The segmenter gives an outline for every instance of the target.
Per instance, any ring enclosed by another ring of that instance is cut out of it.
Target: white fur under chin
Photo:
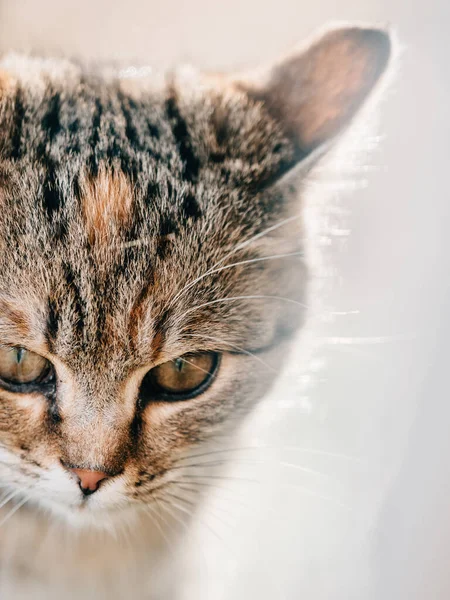
[[[2,526],[3,534],[0,540],[0,587],[2,600],[39,599],[53,600],[58,598],[119,599],[128,597],[131,588],[138,598],[160,597],[160,591],[167,588],[166,573],[164,569],[169,548],[146,510],[125,508],[121,511],[100,516],[100,511],[82,512],[60,510],[56,504],[49,511],[32,504],[21,509]],[[171,546],[176,547],[175,539],[172,535]]]

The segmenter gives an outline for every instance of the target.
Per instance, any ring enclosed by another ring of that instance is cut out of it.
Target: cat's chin
[[[120,509],[97,511],[96,512],[88,511],[72,511],[68,514],[61,515],[61,517],[68,526],[72,529],[105,532],[111,533],[123,528],[133,528],[137,523],[139,519],[139,511],[134,507],[124,507]]]

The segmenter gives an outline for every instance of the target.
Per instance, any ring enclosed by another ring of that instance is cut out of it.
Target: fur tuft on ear
[[[369,96],[386,69],[391,55],[391,38],[388,32],[382,29],[359,26],[346,26],[329,30],[298,51],[252,78],[240,82],[239,87],[243,88],[249,96],[263,103],[268,111],[282,126],[286,133],[294,142],[301,156],[305,156],[317,148],[331,140],[344,130]]]

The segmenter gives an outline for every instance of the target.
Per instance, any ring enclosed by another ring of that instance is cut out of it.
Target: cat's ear
[[[370,95],[388,65],[391,53],[391,37],[385,30],[358,26],[348,26],[329,30],[314,39],[308,45],[267,69],[239,82],[239,86],[250,96],[263,103],[270,114],[277,119],[286,133],[293,141],[301,156],[306,156],[318,148],[325,146],[345,129]]]

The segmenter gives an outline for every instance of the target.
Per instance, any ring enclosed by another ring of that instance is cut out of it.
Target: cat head
[[[0,483],[11,498],[52,509],[73,523],[99,524],[152,503],[174,481],[182,481],[186,456],[233,429],[241,417],[264,395],[285,359],[289,339],[304,320],[307,271],[305,266],[301,217],[303,192],[310,170],[353,120],[386,69],[390,54],[390,36],[382,30],[354,26],[329,30],[289,57],[248,76],[172,75],[161,86],[148,77],[132,79],[111,72],[89,71],[71,62],[5,56],[0,66]]]

